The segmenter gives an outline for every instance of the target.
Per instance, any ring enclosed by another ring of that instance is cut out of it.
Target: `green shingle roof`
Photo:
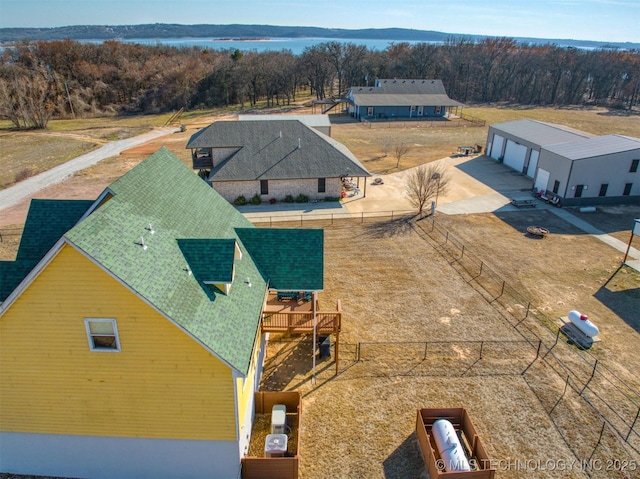
[[[255,229],[264,233],[272,230],[258,230],[230,204],[164,147],[109,186],[113,196],[65,235],[68,241],[82,251],[195,338],[231,367],[244,375],[248,372],[254,343],[258,329],[267,281],[237,231]],[[232,250],[229,246],[237,240],[243,258],[235,261],[235,278],[227,296],[213,288],[205,288],[197,278],[207,274],[206,267],[212,267],[216,271],[227,270]],[[283,234],[282,241],[293,243],[295,239]],[[257,255],[260,249],[255,246],[253,253]],[[251,234],[251,241],[258,242]]]
[[[30,205],[15,261],[0,261],[0,302],[4,301],[35,266],[62,236],[67,231],[77,222],[94,202],[89,200],[54,200],[32,199]]]
[[[324,263],[323,246],[324,238],[322,229],[272,229],[242,228],[237,230],[237,234],[261,270],[269,279],[269,287],[284,291],[323,290],[323,267]]]
[[[205,282],[226,283],[230,283],[232,279],[235,249],[235,240],[231,239],[178,239],[178,245],[190,268],[198,281]]]

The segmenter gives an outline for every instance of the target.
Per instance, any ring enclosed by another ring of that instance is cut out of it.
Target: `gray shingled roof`
[[[415,105],[430,106],[462,106],[463,104],[448,97],[442,81],[433,79],[381,79],[376,82],[377,86],[358,86],[350,88],[354,102],[361,106],[411,106]]]
[[[583,139],[545,147],[546,150],[572,160],[577,160],[590,158],[633,150],[640,150],[640,139],[612,134],[609,135]]]
[[[588,133],[569,128],[564,126],[530,119],[524,119],[491,125],[493,129],[501,131],[546,148],[549,145],[577,141],[595,136]]]
[[[212,170],[210,179],[214,181],[229,181],[318,178],[337,178],[343,176],[348,171],[350,176],[371,176],[350,151],[338,142],[298,121],[284,120],[270,121],[222,121],[216,122],[194,134],[187,143],[187,148],[219,148],[240,147],[239,151]]]

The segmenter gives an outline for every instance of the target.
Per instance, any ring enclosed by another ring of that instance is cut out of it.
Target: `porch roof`
[[[256,228],[237,228],[236,233],[264,276],[268,278],[270,287],[281,291],[318,291],[323,289],[324,267],[323,260],[324,256],[323,251],[324,238],[322,229],[278,229]]]

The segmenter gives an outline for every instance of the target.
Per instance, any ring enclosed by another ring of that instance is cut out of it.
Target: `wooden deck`
[[[262,324],[262,332],[299,334],[312,333],[314,324],[313,301],[298,300],[292,299],[278,301],[276,294],[269,294],[263,313]],[[320,309],[319,302],[316,300],[316,328],[317,334],[336,334],[340,332],[342,311],[340,299],[338,300],[335,311],[324,311]]]

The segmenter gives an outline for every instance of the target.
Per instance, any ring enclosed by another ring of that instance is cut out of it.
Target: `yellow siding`
[[[217,440],[236,440],[236,433],[233,383],[231,370],[173,324],[70,246],[66,246],[0,319],[0,429],[4,431],[109,436]],[[84,322],[85,317],[116,318],[122,352],[91,352],[89,348]]]
[[[260,354],[261,332],[257,336],[256,342],[254,345],[253,354],[248,374],[245,381],[241,378],[237,379],[238,403],[238,423],[242,425],[250,401],[253,400],[254,388],[254,379],[256,371],[257,363]]]

